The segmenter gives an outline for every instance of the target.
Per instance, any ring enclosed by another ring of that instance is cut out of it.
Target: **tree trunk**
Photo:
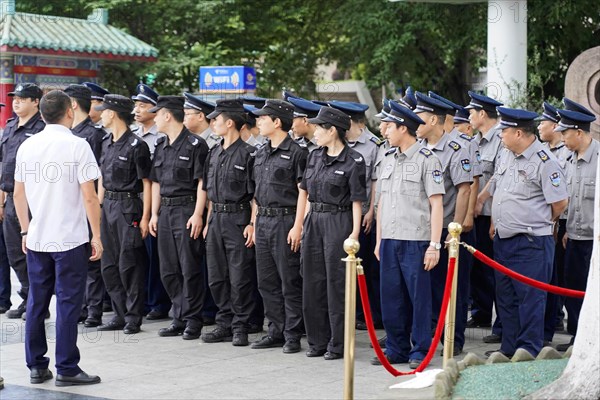
[[[527,399],[600,399],[600,393],[600,278],[600,186],[597,183],[595,197],[594,228],[594,244],[585,297],[581,311],[577,335],[575,341],[572,355],[563,373],[557,380],[527,397]],[[600,177],[600,162],[599,164],[596,183]]]

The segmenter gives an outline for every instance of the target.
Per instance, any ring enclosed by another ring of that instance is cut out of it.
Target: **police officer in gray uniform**
[[[184,110],[185,114],[184,119],[184,124],[189,131],[203,138],[211,150],[220,141],[219,137],[215,135],[210,126],[210,120],[206,117],[215,109],[215,104],[211,102],[203,100],[203,99],[190,93],[184,92],[185,101],[184,106]]]
[[[411,368],[417,368],[426,355],[431,343],[431,302],[430,271],[438,267],[443,214],[444,175],[440,161],[433,152],[417,142],[416,131],[425,121],[406,107],[396,107],[383,120],[388,122],[387,135],[392,147],[387,153],[382,165],[382,172],[380,177],[381,193],[378,210],[377,241],[375,253],[381,262],[381,286],[383,323],[387,334],[386,347],[386,357],[392,363],[408,363]],[[379,361],[376,357],[370,363],[378,365]]]
[[[469,112],[469,118],[474,129],[479,130],[479,151],[482,175],[479,180],[479,192],[482,192],[493,174],[502,145],[498,124],[496,107],[501,106],[501,103],[487,96],[469,91],[470,103],[465,107]],[[475,259],[471,275],[471,294],[473,301],[471,309],[471,318],[467,323],[467,327],[487,327],[491,326],[492,310],[494,302],[494,275],[492,270]],[[481,204],[478,199],[475,212],[476,248],[489,256],[493,253],[493,242],[489,234],[491,222],[491,200]],[[499,342],[501,333],[500,319],[497,315],[490,338],[483,338],[487,342]]]
[[[291,126],[294,113],[292,104],[281,100],[267,100],[264,107],[253,112],[258,116],[257,123],[261,135],[269,139],[266,144],[257,151],[252,175],[256,183],[255,198],[258,208],[255,231],[256,258],[258,270],[258,286],[264,302],[265,314],[269,321],[268,335],[251,345],[253,349],[260,349],[283,346],[283,353],[295,353],[300,351],[300,340],[302,333],[302,279],[300,275],[300,242],[305,209],[306,199],[299,199],[298,185],[303,177],[308,151],[295,142],[287,133]]]
[[[2,167],[0,182],[0,203],[4,217],[2,225],[8,258],[10,264],[14,270],[21,285],[21,289],[17,292],[24,301],[16,308],[6,312],[6,317],[10,319],[21,318],[26,309],[29,280],[27,273],[26,257],[22,250],[21,228],[17,218],[13,200],[14,182],[14,176],[17,150],[26,139],[44,129],[45,124],[41,117],[39,110],[39,102],[43,94],[42,90],[37,85],[30,83],[18,84],[14,91],[7,94],[12,98],[14,112],[17,118],[12,118],[7,121],[0,146],[0,160]]]
[[[143,84],[138,84],[136,89],[137,94],[131,97],[135,101],[134,114],[134,121],[138,124],[137,128],[132,130],[134,134],[140,137],[148,146],[152,157],[154,155],[155,143],[158,138],[164,136],[164,134],[159,132],[155,123],[154,122],[154,114],[149,110],[156,105],[159,94],[147,85]]]
[[[551,280],[554,253],[553,225],[568,204],[568,195],[563,173],[556,159],[537,139],[535,133],[535,112],[498,107],[501,118],[499,126],[502,130],[502,141],[505,147],[494,175],[485,191],[480,194],[483,200],[492,195],[492,217],[495,228],[494,243],[494,260],[514,271],[533,279],[547,283]],[[499,351],[510,358],[517,349],[524,349],[536,358],[543,345],[546,292],[521,283],[499,272],[495,272],[497,306],[502,323],[502,339]]]
[[[562,132],[564,144],[573,153],[568,160],[567,172],[570,201],[567,214],[566,233],[563,239],[563,246],[566,242],[565,259],[565,281],[566,287],[577,290],[585,291],[587,286],[590,263],[593,249],[594,221],[592,217],[594,214],[595,194],[597,182],[597,172],[600,143],[590,135],[590,125],[596,118],[594,114],[584,107],[568,99],[564,99],[565,104],[572,110],[559,110],[560,120],[555,131]],[[558,350],[565,351],[574,342],[574,338],[577,332],[579,318],[583,300],[569,297],[564,301],[568,313],[567,330],[569,334],[574,335],[569,343],[557,346]]]
[[[292,131],[295,137],[295,141],[310,152],[318,148],[318,147],[314,139],[314,132],[316,129],[316,125],[308,123],[308,119],[316,117],[321,107],[321,105],[305,99],[296,97],[289,97],[288,100],[294,107],[294,117],[292,127]]]
[[[134,103],[128,98],[118,95],[106,95],[102,104],[96,107],[96,111],[102,111],[102,124],[112,132],[104,137],[100,164],[102,176],[99,182],[99,196],[102,207],[101,229],[104,251],[102,258],[102,275],[115,312],[114,317],[107,323],[98,327],[100,331],[122,330],[127,334],[134,334],[140,331],[145,301],[145,280],[148,258],[143,240],[148,233],[150,214],[151,184],[149,177],[151,165],[150,153],[147,144],[129,130]],[[143,192],[143,202],[139,194]]]
[[[204,242],[201,236],[206,199],[201,189],[201,181],[208,148],[204,140],[191,133],[184,125],[184,96],[159,96],[156,106],[149,111],[156,113],[155,121],[160,131],[165,133],[166,137],[158,139],[155,156],[150,177],[153,182],[152,216],[150,224],[150,233],[158,238],[158,246],[161,278],[172,303],[172,321],[169,327],[160,329],[159,336],[176,336],[182,334],[184,340],[199,339],[202,327],[202,318],[201,311],[204,298],[204,276],[199,264],[204,252]]]
[[[214,119],[214,130],[222,139],[221,144],[212,149],[207,159],[203,179],[203,188],[210,202],[208,221],[205,231],[210,288],[219,310],[216,317],[217,327],[212,331],[202,335],[203,341],[209,343],[232,341],[233,346],[248,346],[248,334],[249,316],[253,308],[253,241],[255,213],[251,212],[251,202],[254,195],[254,183],[251,176],[256,148],[244,142],[240,137],[239,131],[245,122],[245,111],[241,100],[224,100],[218,100],[214,112],[207,117]]]
[[[69,85],[64,91],[72,100],[75,117],[72,129],[73,134],[86,140],[90,146],[98,163],[100,159],[102,147],[102,139],[106,132],[100,127],[94,124],[89,116],[91,105],[91,90],[87,87],[83,85]],[[105,290],[101,272],[101,264],[100,260],[88,261],[88,272],[86,282],[86,289],[84,293],[84,299],[81,319],[86,327],[95,327],[101,324],[102,310],[102,304]]]

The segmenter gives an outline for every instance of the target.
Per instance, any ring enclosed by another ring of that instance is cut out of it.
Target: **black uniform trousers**
[[[295,214],[290,215],[270,216],[258,216],[256,223],[256,257],[258,280],[258,288],[262,297],[266,316],[268,320],[268,335],[276,339],[300,340],[303,328],[302,315],[302,279],[300,275],[300,253],[292,251],[287,241],[287,236],[295,221]]]
[[[146,304],[145,311],[148,312],[154,310],[163,314],[167,314],[171,307],[171,301],[163,285],[160,274],[160,266],[158,252],[158,245],[157,238],[149,234],[144,241],[148,255],[149,262],[146,283]]]
[[[56,316],[56,369],[58,374],[69,376],[75,376],[81,372],[79,366],[80,354],[76,344],[78,333],[77,323],[80,313],[85,287],[87,261],[90,256],[91,250],[90,245],[86,243],[71,250],[60,252],[39,252],[28,250],[27,255],[31,287],[28,298],[27,309],[27,317],[25,325],[25,340],[26,360],[28,368],[46,369],[49,365],[49,358],[45,356],[48,349],[47,345],[44,319],[49,306],[52,295],[56,290],[57,305]]]
[[[213,210],[210,217],[206,243],[207,249],[207,263],[210,289],[219,310],[216,316],[216,324],[227,329],[231,328],[233,332],[246,333],[248,329],[249,317],[254,307],[254,299],[253,295],[254,287],[253,277],[254,271],[254,249],[246,247],[243,232],[250,220],[250,210],[231,213],[218,213]]]
[[[14,204],[13,193],[9,192],[6,199],[4,214],[4,220],[2,225],[7,254],[10,265],[12,266],[21,285],[21,289],[17,293],[26,301],[29,288],[29,281],[27,269],[26,257],[22,250],[22,245],[21,228],[16,213]]]
[[[568,239],[565,254],[565,282],[567,288],[576,290],[585,291],[587,284],[593,247],[593,240],[578,240]],[[583,302],[582,298],[567,297],[565,301],[565,305],[568,317],[567,324],[567,332],[575,337],[577,331],[579,318]]]
[[[550,342],[552,341],[557,326],[563,325],[564,314],[562,310],[565,302],[565,297],[550,293],[548,292],[547,297],[544,324],[544,340]],[[559,219],[557,235],[555,246],[553,269],[552,275],[550,283],[557,286],[565,287],[564,273],[565,255],[565,249],[562,243],[563,238],[566,232],[566,219]]]
[[[141,325],[143,315],[145,299],[145,277],[147,266],[147,255],[138,225],[142,215],[142,199],[134,198],[119,200],[112,200],[105,198],[103,204],[101,226],[101,233],[104,250],[102,257],[102,275],[115,312],[114,321],[118,323],[132,323],[136,325]]]
[[[11,307],[12,303],[10,299],[11,295],[10,268],[10,264],[8,260],[2,225],[4,224],[0,220],[0,307],[6,308],[7,310]]]
[[[95,261],[88,261],[88,267],[86,283],[86,289],[84,293],[84,298],[82,306],[82,314],[90,317],[101,318],[103,311],[103,303],[105,291],[101,270],[101,263],[100,259]],[[88,223],[89,238],[92,238],[91,228]]]
[[[345,265],[341,259],[346,256],[342,244],[352,231],[352,210],[343,212],[310,212],[305,219],[301,250],[302,262],[303,292],[303,312],[308,344],[310,348],[319,351],[326,350],[343,355],[344,347]]]
[[[196,239],[190,238],[190,229],[186,229],[187,222],[194,212],[195,202],[184,205],[171,206],[161,205],[158,222],[158,246],[160,265],[160,270],[162,282],[172,302],[173,324],[179,327],[187,326],[191,328],[202,328],[202,322],[201,312],[204,298],[204,277],[199,262],[204,253],[204,241],[201,235]]]

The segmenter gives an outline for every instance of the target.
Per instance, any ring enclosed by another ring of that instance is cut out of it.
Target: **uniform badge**
[[[439,184],[442,182],[443,178],[442,172],[439,170],[434,170],[432,173],[433,178],[434,182]]]
[[[357,162],[362,162],[363,161],[363,157],[362,156],[357,159],[355,159],[356,162],[359,163]]]
[[[460,135],[461,138],[468,141],[472,141],[473,139],[474,138],[468,135],[463,133],[463,134]]]
[[[144,86],[140,86],[139,92],[142,93],[146,92],[145,91],[145,90]]]
[[[422,148],[420,151],[420,153],[421,153],[426,157],[430,157],[432,154],[431,150],[430,150],[426,148]]]
[[[378,138],[373,136],[370,138],[370,142],[371,141],[377,145],[378,146],[382,144],[382,141]]]
[[[21,92],[23,89],[22,85],[18,85],[15,89],[16,92]]]
[[[118,156],[119,160],[124,161],[128,161],[128,158],[123,156]]]
[[[187,161],[191,158],[183,156],[179,156],[179,159],[182,160],[183,160]]]
[[[468,159],[465,159],[461,160],[461,165],[464,171],[469,172],[470,172],[472,168],[471,167],[470,160]]]
[[[131,144],[132,147],[137,145],[138,141],[137,137]]]
[[[481,155],[479,151],[477,149],[476,154],[476,158],[478,162],[481,162]]]
[[[33,133],[25,133],[25,136],[29,137],[33,136]]]
[[[557,172],[555,172],[551,174],[549,178],[550,178],[551,182],[554,187],[558,187],[560,184],[561,179],[560,178],[560,174]]]
[[[458,143],[454,141],[450,141],[449,144],[449,145],[454,151],[458,151],[461,147]]]
[[[234,168],[242,171],[245,171],[245,167],[243,166],[235,165],[234,163]]]
[[[546,162],[549,158],[547,153],[543,150],[540,151],[536,153],[542,161],[542,162]]]
[[[395,148],[391,148],[385,152],[385,156],[387,156],[396,152],[397,149]]]
[[[281,153],[280,158],[288,160],[291,158],[289,155],[282,154]]]
[[[345,175],[345,172],[340,170],[337,170],[333,172],[336,174],[339,175]]]
[[[195,146],[196,146],[199,142],[198,138],[193,138],[193,140],[191,142],[192,145]]]

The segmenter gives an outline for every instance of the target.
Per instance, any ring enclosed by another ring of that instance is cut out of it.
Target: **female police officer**
[[[303,310],[309,348],[306,355],[310,357],[324,356],[327,361],[342,358],[343,354],[344,318],[344,266],[341,260],[344,256],[343,241],[350,236],[357,241],[360,229],[362,201],[366,201],[366,171],[364,159],[359,153],[349,148],[345,141],[345,132],[350,126],[350,117],[342,111],[329,107],[322,107],[316,118],[312,118],[307,122],[319,125],[314,134],[318,145],[322,147],[312,152],[308,159],[304,178],[300,184],[300,188],[307,192],[310,205],[310,210],[305,220],[301,250],[303,279]]]

